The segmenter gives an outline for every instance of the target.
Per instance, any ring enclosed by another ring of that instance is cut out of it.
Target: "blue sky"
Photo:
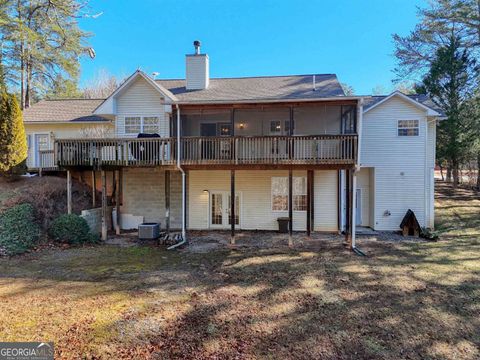
[[[160,72],[159,78],[183,78],[185,72],[184,55],[193,51],[192,41],[197,39],[202,41],[202,52],[209,53],[211,77],[226,77],[324,73],[336,73],[341,81],[353,86],[357,94],[368,94],[378,84],[390,90],[395,63],[391,33],[407,34],[417,22],[416,6],[424,5],[426,1],[414,0],[362,0],[274,1],[246,0],[240,1],[146,0],[126,1],[91,0],[92,13],[104,12],[97,19],[81,19],[82,29],[95,33],[90,42],[97,54],[95,59],[82,59],[81,85],[85,84],[99,70],[104,69],[117,76],[126,77],[139,67],[147,73]]]

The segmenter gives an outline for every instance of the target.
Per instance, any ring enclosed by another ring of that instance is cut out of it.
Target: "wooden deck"
[[[315,135],[313,136],[287,136],[221,137],[182,137],[180,146],[181,164],[190,168],[220,167],[241,168],[270,166],[271,167],[294,166],[321,166],[346,167],[354,165],[357,159],[358,135]],[[137,139],[114,138],[110,139],[74,139],[56,140],[54,154],[59,167],[139,167],[172,166],[176,164],[179,152],[176,138],[159,138]]]

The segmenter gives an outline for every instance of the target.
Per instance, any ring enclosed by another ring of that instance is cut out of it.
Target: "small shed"
[[[409,208],[400,225],[400,227],[402,231],[403,236],[414,236],[419,237],[421,230],[420,224],[419,223],[414,213],[411,209],[410,210]]]

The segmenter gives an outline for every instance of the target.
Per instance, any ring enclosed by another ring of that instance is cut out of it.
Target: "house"
[[[102,103],[104,99],[67,99],[65,100],[43,100],[24,110],[23,113],[24,123],[27,136],[28,150],[27,166],[30,171],[36,171],[40,169],[51,170],[56,170],[57,168],[54,158],[54,143],[56,138],[81,138],[92,132],[93,129],[104,128],[113,132],[114,127],[111,121],[105,118],[93,114],[93,111]]]
[[[358,225],[380,230],[397,230],[407,210],[413,210],[421,226],[434,227],[434,191],[435,127],[442,114],[427,98],[410,96],[397,92],[381,97],[346,96],[335,74],[231,78],[209,78],[209,55],[200,53],[199,44],[195,42],[195,53],[186,56],[186,79],[155,80],[138,69],[105,100],[65,100],[40,102],[25,112],[26,129],[33,139],[32,153],[36,154],[45,140],[37,139],[38,134],[55,134],[54,163],[67,171],[100,171],[103,185],[107,172],[113,172],[118,190],[116,194],[118,228],[133,228],[144,222],[160,222],[164,228],[181,229],[184,240],[188,229],[230,229],[233,243],[236,230],[278,230],[278,218],[290,218],[289,240],[293,231],[344,232],[349,243],[355,248],[355,230]],[[112,127],[112,136],[79,138],[73,130],[88,123]],[[105,195],[102,202],[103,220],[108,216]],[[156,137],[137,138],[139,134],[156,134]],[[104,220],[103,237],[107,230]]]

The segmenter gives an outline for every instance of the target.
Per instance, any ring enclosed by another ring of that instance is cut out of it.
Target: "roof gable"
[[[393,98],[398,98],[408,103],[421,110],[425,111],[427,116],[441,117],[443,116],[440,112],[409,96],[408,96],[397,90],[389,95],[382,97],[372,97],[370,103],[367,102],[366,106],[364,108],[364,114],[374,109]]]
[[[94,110],[94,114],[116,114],[116,99],[121,95],[126,92],[129,88],[137,79],[141,78],[145,80],[156,91],[161,94],[161,95],[165,100],[168,103],[176,102],[178,99],[167,89],[152,79],[150,77],[140,70],[137,70],[128,78],[107,98]]]

